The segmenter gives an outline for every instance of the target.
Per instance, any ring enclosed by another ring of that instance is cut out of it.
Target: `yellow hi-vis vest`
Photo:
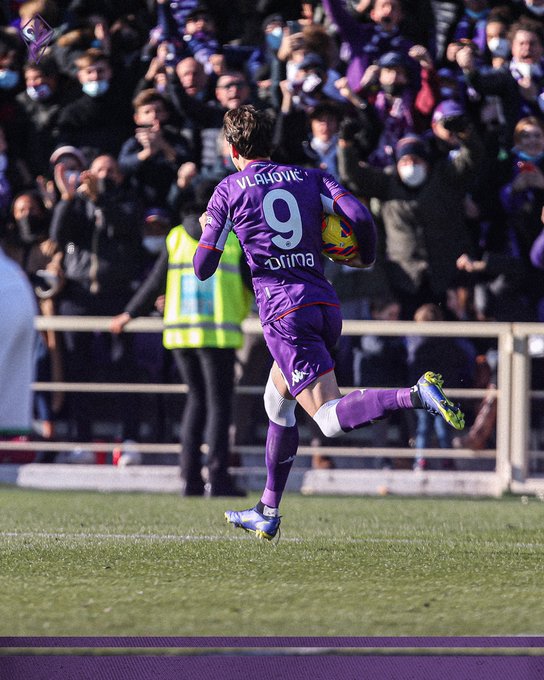
[[[167,349],[212,347],[221,348],[240,348],[244,342],[240,324],[250,310],[251,294],[243,284],[239,266],[241,250],[238,240],[233,233],[229,234],[217,271],[207,280],[201,281],[195,276],[192,260],[198,244],[180,225],[171,230],[166,239],[169,256],[165,298],[163,344]]]

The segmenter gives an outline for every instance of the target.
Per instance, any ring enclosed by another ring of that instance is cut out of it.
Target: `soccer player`
[[[321,224],[323,213],[340,215],[351,224],[359,245],[359,255],[349,265],[363,268],[371,266],[375,259],[376,231],[369,211],[330,175],[318,170],[277,164],[270,160],[273,123],[266,113],[246,104],[225,113],[223,129],[237,172],[223,179],[216,188],[200,221],[203,231],[193,261],[196,276],[203,280],[211,276],[217,267],[229,232],[233,230],[240,241],[250,269],[265,340],[274,361],[264,393],[264,403],[269,422],[266,444],[267,481],[261,499],[253,509],[225,512],[226,521],[255,534],[258,538],[272,540],[280,526],[279,504],[297,451],[299,438],[295,412],[297,402],[313,418],[325,436],[334,437],[379,420],[398,409],[425,408],[441,416],[456,429],[464,428],[464,414],[443,393],[441,375],[427,371],[412,388],[388,389],[358,389],[342,397],[337,384],[331,352],[341,333],[342,321],[338,297],[323,273]]]

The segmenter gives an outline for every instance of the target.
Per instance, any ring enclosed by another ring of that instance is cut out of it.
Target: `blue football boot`
[[[427,371],[418,381],[412,389],[419,397],[422,406],[430,413],[434,415],[439,415],[450,425],[458,430],[462,430],[465,424],[464,415],[460,408],[448,399],[442,390],[443,384],[442,376],[431,371]]]
[[[280,516],[271,517],[263,515],[254,508],[240,511],[226,511],[224,516],[228,522],[247,531],[255,534],[257,538],[262,539],[271,540],[275,537],[280,525]]]

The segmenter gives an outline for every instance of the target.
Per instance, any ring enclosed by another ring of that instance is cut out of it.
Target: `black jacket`
[[[109,291],[119,294],[130,291],[132,281],[136,278],[139,271],[142,215],[141,205],[132,191],[123,186],[104,191],[94,203],[80,196],[68,201],[61,201],[55,206],[50,230],[51,238],[56,241],[64,252],[64,269],[67,282],[74,284],[87,292],[96,293],[105,293]]]

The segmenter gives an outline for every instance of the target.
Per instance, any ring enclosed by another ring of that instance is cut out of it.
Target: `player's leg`
[[[315,421],[326,436],[335,437],[385,418],[394,411],[404,409],[424,408],[435,415],[439,415],[454,428],[461,430],[464,426],[464,416],[457,406],[447,399],[442,389],[442,380],[440,375],[428,372],[421,377],[416,385],[410,388],[386,389],[364,389],[356,390],[341,397],[333,369],[319,374],[314,381],[304,385],[296,395],[297,401]],[[339,311],[333,307],[319,306],[323,319],[320,334],[326,349],[330,351],[337,339]],[[319,342],[313,352],[319,354]]]
[[[455,429],[464,429],[464,416],[457,405],[453,404],[445,395],[442,389],[442,378],[437,374],[426,372],[416,385],[410,388],[386,389],[364,389],[356,390],[342,397],[334,396],[337,389],[336,379],[333,373],[323,375],[297,395],[297,401],[315,421],[326,436],[335,437],[381,420],[397,410],[404,409],[425,409],[434,415],[439,415]]]
[[[254,508],[242,511],[226,511],[225,516],[227,521],[254,533],[260,538],[272,539],[276,534],[280,525],[279,506],[298,448],[299,436],[295,415],[296,402],[287,389],[285,380],[277,364],[274,362],[265,388],[264,403],[269,420],[265,451],[265,457],[267,472],[265,487],[259,502]]]

